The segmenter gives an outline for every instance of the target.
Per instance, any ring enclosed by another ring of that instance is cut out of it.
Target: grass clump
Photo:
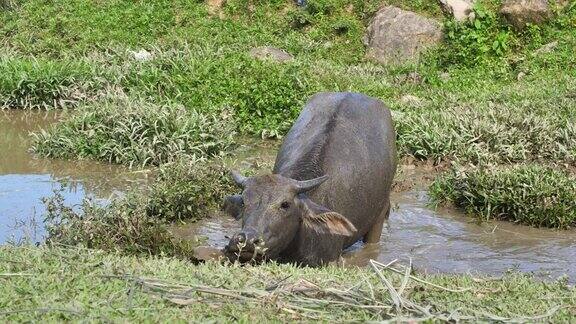
[[[196,48],[188,47],[178,50],[167,50],[149,63],[135,65],[118,80],[127,93],[154,99],[159,102],[175,101],[188,108],[211,114],[227,106],[238,121],[238,127],[243,133],[278,137],[289,129],[291,121],[295,119],[305,99],[314,92],[315,84],[306,65],[296,62],[280,64],[274,62],[262,61],[251,57],[246,53],[231,51],[216,53]]]
[[[556,161],[576,165],[576,119],[571,117],[576,111],[570,107],[568,101],[564,100],[567,109],[562,109],[558,101],[554,107],[551,103],[542,104],[541,109],[548,106],[550,110],[540,112],[527,107],[506,105],[495,105],[491,107],[462,107],[457,105],[441,109],[427,109],[409,110],[397,117],[396,122],[400,154],[413,156],[419,159],[441,160],[446,159],[459,160],[474,163],[512,163],[530,161]]]
[[[87,97],[91,87],[91,82],[88,82],[92,74],[91,68],[88,64],[69,61],[55,61],[46,59],[5,57],[0,56],[0,109],[13,108],[31,109],[36,108],[57,108],[73,106]]]
[[[54,158],[90,158],[114,163],[145,166],[146,165],[158,165],[187,157],[212,157],[221,155],[233,144],[234,124],[229,115],[224,112],[219,115],[205,115],[176,106],[158,106],[137,101],[110,101],[82,107],[70,117],[49,129],[34,134],[33,152],[42,156]]]
[[[157,177],[147,190],[134,189],[121,198],[117,198],[105,205],[96,204],[90,200],[85,200],[79,209],[65,206],[63,196],[57,192],[52,197],[45,199],[47,214],[45,220],[48,242],[70,245],[77,245],[110,251],[120,251],[127,254],[136,254],[173,255],[183,257],[190,257],[192,247],[190,242],[175,239],[168,229],[170,223],[177,220],[198,220],[209,216],[209,212],[221,203],[225,194],[232,192],[233,186],[225,169],[222,165],[215,163],[208,164],[203,162],[181,162],[166,165],[161,168]]]
[[[163,257],[144,257],[126,256],[87,249],[56,247],[26,247],[0,246],[0,259],[8,261],[0,263],[0,304],[4,306],[0,313],[0,318],[10,322],[49,321],[178,322],[231,322],[261,322],[320,321],[325,322],[392,321],[405,322],[421,320],[435,321],[506,322],[543,320],[553,322],[568,322],[573,318],[576,300],[576,292],[561,281],[549,283],[539,282],[525,275],[510,274],[499,279],[494,279],[464,275],[422,275],[404,276],[405,271],[399,264],[392,265],[400,274],[381,266],[374,268],[347,268],[331,266],[320,268],[307,268],[271,263],[258,266],[226,266],[212,262],[194,265],[187,261]]]
[[[536,165],[519,165],[513,167],[492,169],[482,168],[467,171],[453,172],[437,179],[430,187],[430,195],[435,203],[449,202],[471,214],[485,220],[495,219],[512,221],[518,223],[540,227],[546,227],[566,229],[576,226],[576,179],[568,174],[548,167]]]
[[[228,170],[217,162],[178,162],[164,165],[158,170],[157,180],[150,185],[146,206],[147,214],[153,216],[162,218],[170,222],[182,220],[190,220],[194,221],[208,217],[209,212],[218,208],[227,194],[236,191],[236,186],[231,179]]]

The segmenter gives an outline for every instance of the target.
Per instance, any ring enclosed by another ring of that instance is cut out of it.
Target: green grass
[[[423,159],[461,159],[476,163],[491,159],[506,163],[526,160],[559,159],[572,164],[575,152],[574,137],[576,58],[572,53],[576,43],[576,6],[569,5],[547,24],[518,31],[511,30],[496,14],[499,1],[480,1],[476,9],[476,23],[456,23],[443,17],[437,4],[432,2],[395,0],[389,3],[444,21],[447,38],[443,44],[423,57],[419,63],[405,66],[383,66],[365,60],[362,38],[368,22],[380,5],[379,1],[311,0],[306,9],[297,8],[292,1],[226,1],[221,17],[209,15],[204,3],[160,0],[132,3],[116,0],[103,3],[83,0],[49,2],[30,0],[0,14],[0,32],[7,53],[0,68],[9,72],[0,77],[5,106],[38,107],[59,106],[61,102],[83,103],[91,111],[111,114],[101,100],[125,96],[137,106],[142,101],[160,107],[178,105],[211,117],[225,110],[233,114],[239,133],[269,137],[282,137],[308,98],[318,91],[356,91],[380,98],[394,109],[406,113],[398,121],[398,137],[401,153]],[[259,61],[248,56],[250,48],[264,45],[277,46],[293,54],[296,60],[283,64]],[[66,145],[41,152],[66,157],[93,157],[100,143],[89,142],[87,147]],[[86,133],[70,132],[68,128],[81,127],[84,118],[74,118],[58,127],[62,141],[88,141]],[[135,153],[124,158],[105,153],[99,158],[137,164],[148,158],[147,154]],[[144,62],[135,61],[129,50],[149,49],[154,59]],[[423,99],[422,109],[415,109],[399,100],[406,93]],[[558,45],[551,53],[533,54],[540,46],[555,41]],[[419,73],[423,81],[415,83],[403,81],[404,75],[415,71]],[[531,127],[538,130],[525,139],[520,132]],[[505,130],[500,134],[492,134],[491,129]],[[439,77],[449,72],[449,81]],[[526,76],[517,81],[518,74]]]
[[[126,193],[125,197],[117,198],[102,206],[86,198],[78,209],[65,205],[63,196],[58,192],[44,200],[47,211],[44,222],[47,228],[47,242],[89,247],[111,251],[119,251],[125,254],[159,254],[187,258],[191,257],[191,249],[195,243],[175,239],[168,229],[169,225],[177,221],[195,221],[206,217],[221,204],[225,195],[234,192],[235,188],[225,167],[217,162],[208,163],[201,161],[180,161],[175,163],[165,164],[159,169],[155,178],[146,189],[136,188]]]
[[[81,107],[69,118],[53,126],[49,129],[34,134],[34,142],[32,148],[35,153],[52,158],[90,158],[115,163],[124,163],[130,165],[159,165],[188,157],[193,158],[205,158],[219,156],[225,153],[234,142],[233,139],[235,126],[232,119],[224,110],[220,114],[206,115],[177,106],[157,106],[140,101],[126,100],[101,102],[97,107],[91,106]]]
[[[69,60],[60,60],[56,61],[43,58],[28,58],[4,57],[0,56],[0,109],[13,108],[52,108],[73,107],[79,102],[86,99],[91,93],[93,84],[90,80],[93,74],[92,67],[88,63]]]
[[[563,282],[543,283],[522,275],[510,274],[501,279],[475,278],[468,275],[417,276],[432,283],[454,290],[467,289],[460,292],[451,292],[412,280],[407,280],[402,298],[405,304],[400,311],[396,311],[389,291],[371,268],[344,268],[331,266],[319,269],[297,267],[271,263],[260,266],[224,266],[213,262],[197,265],[185,261],[162,257],[128,257],[86,249],[57,247],[1,246],[0,251],[0,319],[11,322],[31,321],[56,322],[67,321],[160,322],[182,322],[214,320],[219,322],[288,321],[338,321],[403,320],[423,318],[422,311],[409,311],[410,305],[429,308],[430,320],[445,319],[475,321],[521,320],[530,321],[531,317],[544,316],[543,321],[568,322],[576,315],[576,292]],[[383,269],[382,274],[396,290],[401,286],[403,276]]]
[[[483,220],[500,219],[533,226],[566,229],[576,226],[576,178],[566,173],[547,167],[535,165],[520,165],[518,166],[502,168],[487,167],[465,171],[455,171],[435,180],[430,189],[430,195],[436,203],[443,202],[449,202],[471,214]]]

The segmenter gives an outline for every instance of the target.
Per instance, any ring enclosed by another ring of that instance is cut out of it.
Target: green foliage
[[[484,7],[481,2],[477,2],[474,7],[475,19],[471,21],[461,22],[450,20],[445,23],[445,33],[446,37],[444,45],[440,55],[441,65],[448,65],[455,64],[471,66],[480,65],[489,59],[500,58],[507,54],[514,37],[510,27],[501,21],[497,13]]]
[[[0,271],[3,275],[0,287],[0,305],[4,305],[2,319],[7,322],[145,322],[242,322],[359,322],[382,321],[406,322],[415,320],[419,313],[396,313],[389,291],[371,268],[326,266],[321,268],[310,268],[270,263],[258,266],[227,266],[212,262],[196,265],[187,261],[163,257],[135,257],[78,248],[0,246]],[[490,278],[479,275],[434,275],[412,274],[427,282],[453,290],[466,289],[454,292],[411,280],[402,285],[403,275],[382,269],[382,273],[394,287],[405,287],[401,297],[429,312],[427,322],[442,321],[499,322],[536,321],[543,320],[558,323],[567,323],[573,320],[576,301],[576,291],[563,281],[543,282],[525,275],[508,274],[500,278]],[[346,293],[353,298],[342,302],[341,295]],[[271,289],[271,284],[279,283]]]
[[[208,217],[210,211],[217,210],[226,195],[236,191],[236,187],[231,178],[227,169],[217,162],[180,162],[165,164],[159,169],[157,180],[150,185],[146,207],[146,213],[154,217],[160,217],[170,222],[181,220],[198,220]]]
[[[90,248],[112,251],[119,251],[127,254],[164,255],[185,257],[191,255],[192,245],[188,242],[176,240],[170,232],[164,220],[149,216],[146,212],[146,201],[141,197],[130,197],[130,200],[114,201],[103,207],[95,204],[91,201],[85,200],[78,211],[64,204],[64,198],[59,192],[55,192],[54,196],[44,199],[47,212],[44,221],[48,235],[46,240],[50,244],[81,245]]]
[[[45,108],[73,106],[90,94],[93,84],[90,80],[93,75],[92,68],[86,63],[74,61],[55,61],[43,59],[25,59],[13,57],[0,57],[0,109],[5,108]]]
[[[175,239],[168,229],[170,223],[179,220],[189,220],[194,221],[208,217],[210,212],[220,205],[225,195],[234,192],[234,187],[225,167],[219,162],[208,163],[199,161],[181,161],[162,166],[157,177],[147,190],[136,188],[128,192],[125,197],[115,199],[103,206],[99,205],[88,199],[84,200],[79,210],[65,205],[63,196],[57,191],[54,196],[44,199],[47,211],[44,222],[48,233],[47,242],[71,245],[82,245],[86,247],[111,251],[120,251],[126,254],[158,254],[190,258],[192,243]]]
[[[560,161],[576,165],[576,120],[570,117],[576,112],[571,108],[543,111],[531,111],[522,107],[499,106],[494,108],[477,108],[458,107],[430,110],[413,110],[407,111],[396,118],[396,128],[401,155],[408,155],[424,160],[428,159],[437,160],[446,159],[459,160],[475,163],[511,163],[537,160]]]
[[[547,167],[536,165],[520,165],[503,169],[488,167],[466,171],[455,171],[436,180],[430,188],[430,194],[435,202],[449,201],[467,212],[484,220],[496,219],[507,220],[528,225],[566,229],[576,226],[576,179],[566,173]]]
[[[283,134],[289,127],[291,121],[297,116],[304,100],[315,90],[310,85],[310,76],[307,68],[298,62],[281,64],[269,61],[262,61],[252,58],[245,54],[199,55],[190,49],[181,52],[165,53],[152,62],[136,66],[121,79],[122,86],[128,91],[147,97],[154,97],[161,101],[174,98],[186,107],[212,113],[224,107],[230,107],[239,121],[239,127],[242,132],[252,134],[263,134],[273,137]]]
[[[232,145],[235,126],[229,115],[224,111],[220,114],[205,115],[176,106],[159,106],[131,100],[109,101],[81,107],[69,118],[55,125],[51,128],[34,134],[33,152],[40,155],[55,158],[90,158],[115,163],[133,165],[158,165],[187,157],[212,157],[222,155]]]

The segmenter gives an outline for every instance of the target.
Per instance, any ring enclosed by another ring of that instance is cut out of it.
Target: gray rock
[[[454,17],[454,19],[458,21],[473,20],[475,16],[473,11],[473,7],[474,1],[472,0],[439,0],[440,3],[444,12]]]
[[[522,80],[526,75],[526,73],[522,71],[518,73],[516,78],[518,82],[519,81]]]
[[[550,18],[551,12],[549,7],[548,0],[505,0],[502,5],[500,12],[511,25],[517,29],[522,29],[528,24],[541,24]]]
[[[549,53],[555,50],[555,49],[558,45],[558,41],[554,41],[552,42],[547,44],[534,51],[533,55],[538,55],[542,54]]]
[[[367,56],[372,59],[385,64],[399,64],[411,61],[416,60],[423,51],[439,43],[443,39],[442,26],[435,20],[423,17],[412,12],[406,11],[393,6],[385,6],[378,11],[372,20],[368,28],[364,38],[364,42],[367,47]]]
[[[284,62],[293,61],[293,56],[285,51],[284,50],[268,46],[253,48],[249,53],[251,57],[262,60],[270,60],[282,63]]]
[[[206,0],[206,4],[208,8],[207,7],[209,15],[218,15],[222,9],[226,2],[226,0]]]

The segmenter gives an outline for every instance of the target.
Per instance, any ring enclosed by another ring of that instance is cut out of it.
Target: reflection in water
[[[397,207],[391,214],[388,224],[384,230],[379,244],[365,246],[359,242],[345,251],[343,258],[343,264],[365,266],[371,258],[387,263],[395,259],[407,263],[411,260],[413,265],[417,270],[432,273],[482,273],[494,275],[500,275],[511,269],[526,272],[532,272],[542,278],[555,278],[567,274],[571,283],[576,282],[576,231],[558,231],[515,225],[508,222],[492,222],[480,225],[470,218],[449,209],[430,210],[426,205],[427,199],[425,192],[416,192],[393,193],[392,201]],[[206,245],[222,247],[228,242],[225,237],[239,230],[239,223],[224,215],[218,214],[211,218],[195,224],[188,224],[173,230],[179,237],[190,238],[201,236],[207,239]]]
[[[54,190],[60,189],[63,181],[68,184],[66,188],[62,193],[68,205],[78,205],[85,196],[106,199],[113,195],[119,195],[135,182],[143,182],[146,174],[141,172],[132,172],[122,167],[89,161],[70,161],[46,159],[36,159],[28,152],[29,140],[29,132],[45,128],[58,119],[58,112],[29,112],[9,110],[0,112],[0,243],[5,242],[10,239],[19,240],[24,236],[23,230],[30,231],[30,225],[35,221],[41,223],[44,213],[44,207],[41,201],[43,197],[51,196]],[[31,239],[36,240],[41,240],[43,233],[41,225]],[[23,229],[12,229],[18,225],[25,225]]]

